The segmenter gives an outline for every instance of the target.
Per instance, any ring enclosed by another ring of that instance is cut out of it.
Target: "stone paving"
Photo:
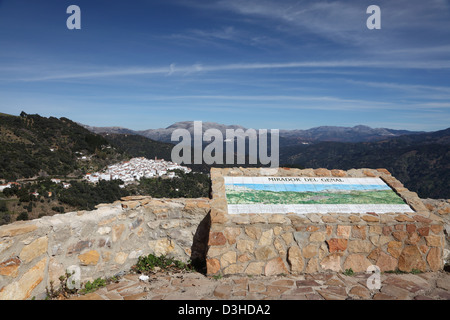
[[[259,276],[228,276],[218,279],[207,277],[199,273],[175,273],[167,274],[159,272],[152,275],[145,281],[139,280],[139,274],[128,274],[124,276],[116,283],[112,283],[90,294],[71,297],[71,300],[268,300],[395,300],[450,300],[450,272],[433,272],[417,274],[390,274],[384,273],[380,275],[381,285],[378,290],[368,288],[368,279],[371,274],[358,274],[350,276],[342,274],[325,274],[274,276],[269,277]]]

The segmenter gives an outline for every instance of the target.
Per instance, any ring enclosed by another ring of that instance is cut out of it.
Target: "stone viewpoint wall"
[[[99,277],[110,277],[130,270],[140,256],[152,253],[158,256],[164,254],[182,261],[192,260],[198,269],[204,267],[208,274],[230,274],[269,275],[281,273],[310,273],[330,271],[341,271],[351,268],[356,272],[365,271],[368,264],[377,264],[383,271],[398,268],[405,271],[416,269],[424,271],[442,269],[444,252],[450,252],[444,245],[442,217],[447,219],[445,226],[450,233],[450,201],[427,199],[424,203],[385,170],[360,169],[347,171],[319,169],[315,170],[279,169],[276,176],[319,176],[354,177],[379,176],[398,192],[416,212],[412,214],[320,214],[294,215],[262,214],[228,215],[222,176],[254,176],[270,174],[270,170],[234,168],[230,169],[211,169],[213,199],[153,199],[149,197],[127,197],[112,204],[98,205],[96,210],[74,212],[0,226],[0,300],[17,299],[43,298],[51,281],[58,285],[58,278],[67,272],[79,270],[81,282],[91,281]]]
[[[208,275],[228,274],[266,275],[327,272],[328,271],[341,272],[351,268],[355,272],[365,272],[370,265],[376,265],[383,271],[398,269],[409,272],[415,269],[422,271],[436,271],[442,269],[445,241],[442,218],[429,211],[415,193],[409,191],[385,169],[353,169],[348,171],[319,169],[297,169],[281,168],[274,172],[270,169],[242,168],[211,169],[212,188],[211,215],[211,228],[209,238],[209,249],[207,255],[207,271]],[[271,176],[283,177],[287,176],[304,177],[380,177],[402,197],[415,212],[411,213],[395,213],[327,214],[311,213],[303,215],[293,214],[228,214],[225,193],[224,176]]]
[[[50,286],[50,281],[54,281],[55,286],[59,285],[59,277],[65,274],[66,270],[73,271],[79,270],[81,283],[101,277],[108,277],[128,271],[136,263],[139,256],[152,253],[158,256],[164,254],[183,261],[190,260],[200,262],[205,260],[206,246],[209,229],[209,214],[210,208],[209,199],[153,199],[149,197],[127,197],[112,204],[97,205],[97,210],[74,212],[45,217],[27,222],[18,222],[0,227],[0,300],[11,299],[28,299],[34,296],[38,298],[46,297],[46,286]]]

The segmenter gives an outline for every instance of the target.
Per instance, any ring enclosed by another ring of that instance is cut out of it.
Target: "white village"
[[[174,178],[176,174],[173,170],[181,170],[187,173],[191,172],[191,169],[187,167],[179,165],[176,163],[162,159],[147,159],[143,157],[136,158],[133,158],[128,161],[108,166],[107,168],[100,172],[88,173],[83,177],[89,182],[96,183],[101,180],[105,180],[107,181],[119,179],[123,181],[126,185],[138,181],[142,178],[148,178],[161,177]]]

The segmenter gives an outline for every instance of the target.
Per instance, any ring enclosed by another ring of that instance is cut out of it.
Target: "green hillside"
[[[22,112],[20,116],[15,116],[0,114],[0,179],[11,180],[49,175],[53,176],[80,175],[88,171],[99,170],[108,164],[123,160],[127,157],[124,152],[117,149],[101,136],[92,133],[67,118],[43,117],[36,114],[30,115]]]
[[[236,191],[226,190],[227,203],[232,204],[293,204],[404,204],[404,201],[391,190],[373,190],[369,191],[353,190],[345,193],[319,192],[301,192],[281,191],[277,192],[265,190],[258,190]]]

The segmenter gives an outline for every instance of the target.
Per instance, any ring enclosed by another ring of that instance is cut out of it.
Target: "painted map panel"
[[[232,214],[247,213],[287,213],[291,212],[300,214],[312,212],[323,213],[333,212],[338,213],[359,213],[372,212],[376,213],[397,212],[414,212],[381,178],[341,178],[275,177],[224,177],[226,197],[228,205],[228,213]]]

